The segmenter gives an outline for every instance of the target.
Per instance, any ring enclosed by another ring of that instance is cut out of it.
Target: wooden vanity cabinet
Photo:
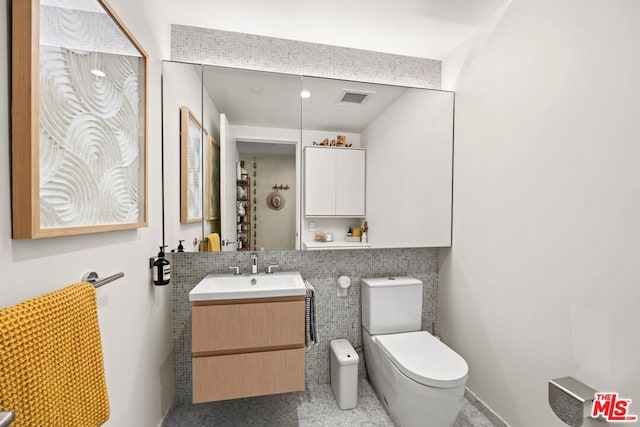
[[[304,296],[288,297],[194,302],[192,306],[192,325],[193,403],[197,403],[305,390],[305,339]]]

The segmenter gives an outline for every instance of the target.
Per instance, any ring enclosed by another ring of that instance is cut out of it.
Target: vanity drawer
[[[192,312],[192,350],[195,356],[204,356],[223,353],[236,353],[243,350],[258,351],[271,348],[302,347],[305,339],[304,296],[299,300],[290,301],[203,305],[194,305]]]
[[[305,348],[296,349],[225,355],[193,358],[193,403],[197,403],[238,398],[298,391],[305,390]]]

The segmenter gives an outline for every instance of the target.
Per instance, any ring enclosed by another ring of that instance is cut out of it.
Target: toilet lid
[[[467,378],[468,366],[463,358],[429,333],[425,331],[381,335],[375,336],[385,354],[402,373],[419,383],[438,388],[452,388],[464,384]]]

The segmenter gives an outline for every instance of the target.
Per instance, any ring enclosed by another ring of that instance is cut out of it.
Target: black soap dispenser
[[[165,246],[160,246],[160,250],[157,257],[153,263],[153,279],[154,285],[159,286],[163,286],[169,284],[170,280],[170,262],[165,258],[165,254],[164,249],[168,246],[164,245]]]
[[[179,246],[178,244],[177,252],[184,252],[184,248],[183,244],[184,240],[179,240]]]

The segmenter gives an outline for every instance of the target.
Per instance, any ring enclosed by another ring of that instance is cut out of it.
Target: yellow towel
[[[215,252],[220,252],[221,250],[220,239],[220,235],[217,233],[211,233],[205,237],[204,251]]]
[[[49,294],[0,310],[0,411],[12,411],[17,415],[12,426],[100,426],[109,418],[109,405],[105,379],[94,287],[87,283],[79,283]]]

